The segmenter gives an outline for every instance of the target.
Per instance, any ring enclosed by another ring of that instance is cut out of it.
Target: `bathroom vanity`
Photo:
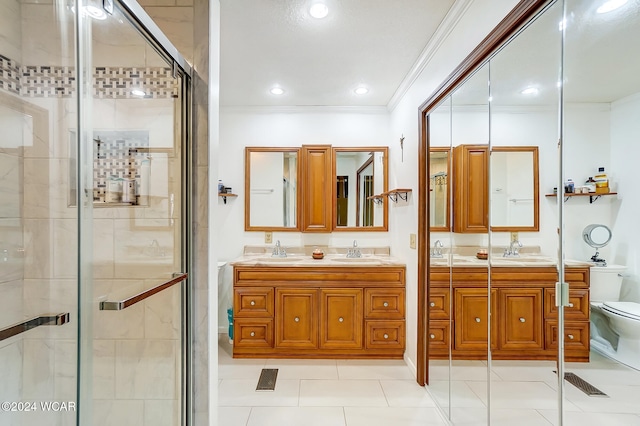
[[[234,307],[234,333],[233,356],[247,358],[258,357],[281,358],[402,358],[405,347],[405,265],[393,259],[367,256],[359,259],[350,259],[342,255],[328,255],[322,259],[313,259],[309,254],[284,258],[258,257],[246,257],[233,263],[234,273],[233,303]]]
[[[555,304],[555,284],[557,280],[557,267],[540,262],[541,266],[523,266],[505,259],[501,264],[491,266],[491,354],[493,359],[523,359],[552,360],[556,358],[558,341],[557,308]],[[486,265],[457,266],[455,260],[452,266],[432,266],[430,270],[429,311],[429,358],[434,359],[448,359],[451,335],[451,352],[453,359],[486,359],[487,354],[489,301],[487,295],[488,269]],[[589,362],[589,265],[567,266],[564,280],[569,283],[569,306],[565,306],[565,319],[564,336],[566,361]]]

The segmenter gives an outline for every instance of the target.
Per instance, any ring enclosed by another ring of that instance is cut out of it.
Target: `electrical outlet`
[[[416,234],[410,234],[410,248],[412,249],[416,249]]]
[[[265,244],[271,244],[273,240],[273,236],[272,232],[265,232]]]
[[[517,241],[519,240],[518,233],[519,232],[511,232],[510,241],[512,242]]]

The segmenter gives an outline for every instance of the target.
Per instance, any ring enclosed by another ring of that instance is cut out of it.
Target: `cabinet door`
[[[313,349],[317,348],[318,331],[317,298],[318,291],[315,289],[280,289],[276,288],[276,311],[275,315],[276,333],[276,340],[275,344],[276,348],[284,348]]]
[[[544,349],[543,332],[542,289],[501,289],[498,309],[500,329],[500,349],[509,350],[538,349]]]
[[[461,145],[454,148],[453,162],[454,174],[455,204],[453,209],[454,217],[454,233],[488,233],[488,178],[489,152],[487,145]]]
[[[454,329],[455,340],[453,349],[460,350],[486,351],[488,338],[488,300],[486,288],[458,288],[453,290],[455,296]],[[492,323],[492,343],[496,342],[495,335],[495,320]],[[495,294],[495,290],[492,290],[492,307],[494,304]],[[495,313],[495,308],[491,310]]]
[[[302,177],[302,228],[303,232],[331,232],[332,205],[332,186],[331,145],[304,145],[302,148],[302,168],[305,172]]]
[[[362,348],[363,318],[363,293],[362,289],[323,289],[321,292],[320,325],[321,323],[320,336],[320,346],[324,349],[357,349]]]

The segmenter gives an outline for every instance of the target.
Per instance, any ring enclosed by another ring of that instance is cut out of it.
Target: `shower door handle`
[[[4,340],[37,327],[46,325],[48,326],[55,325],[59,326],[68,323],[70,319],[70,313],[61,313],[59,314],[45,314],[10,326],[2,329],[0,329],[0,341]]]
[[[122,310],[145,299],[166,289],[178,283],[185,281],[188,277],[188,273],[174,273],[171,279],[159,285],[144,291],[136,295],[120,301],[104,301],[100,302],[100,310]]]

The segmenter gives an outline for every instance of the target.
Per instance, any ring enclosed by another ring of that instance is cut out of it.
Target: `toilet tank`
[[[607,301],[618,301],[620,297],[620,291],[623,279],[622,275],[626,270],[626,266],[616,265],[609,265],[604,267],[600,266],[594,266],[590,268],[590,301],[592,302],[601,303]]]

